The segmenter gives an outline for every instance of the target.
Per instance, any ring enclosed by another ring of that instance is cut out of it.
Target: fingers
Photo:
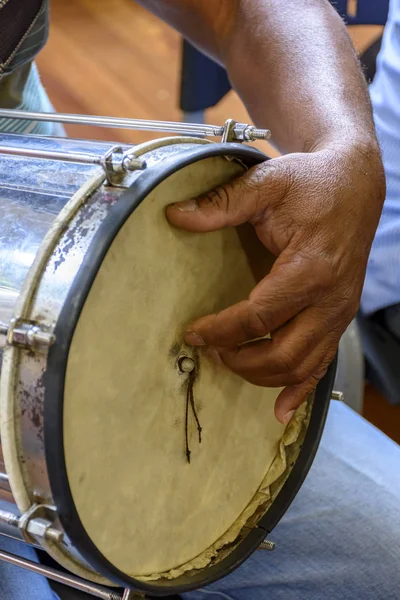
[[[223,363],[237,374],[255,383],[268,379],[268,385],[277,386],[299,383],[299,378],[303,381],[302,373],[296,371],[303,369],[303,364],[320,342],[324,340],[329,332],[328,324],[324,319],[324,313],[323,309],[309,308],[302,312],[294,319],[272,335],[272,339],[261,340],[249,343],[233,348],[216,348]],[[312,371],[315,365],[311,364]]]
[[[167,217],[171,224],[190,231],[201,232],[207,232],[230,226],[236,226],[259,219],[270,202],[275,202],[285,186],[280,185],[280,179],[284,178],[284,169],[280,168],[279,159],[274,159],[257,166],[247,171],[244,175],[197,198],[170,205],[167,209]]]
[[[297,340],[293,339],[282,345],[273,340],[264,340],[245,345],[236,349],[219,349],[212,348],[212,358],[217,358],[216,353],[223,364],[231,370],[253,384],[269,387],[279,387],[302,384],[318,370],[324,358],[331,350],[335,351],[340,337],[336,331],[325,334],[323,332],[316,332],[315,338]]]
[[[297,260],[288,260],[284,251],[275,264],[272,271],[257,285],[250,295],[249,299],[236,304],[216,314],[201,318],[190,324],[184,339],[188,344],[196,346],[201,345],[233,348],[238,345],[263,337],[278,329],[309,305],[311,301],[316,301],[321,293],[325,291],[325,274],[321,273],[312,265],[302,264]],[[308,329],[304,326],[305,334]]]
[[[314,353],[314,358],[318,357],[317,364],[313,373],[303,382],[299,384],[287,386],[279,395],[275,404],[275,415],[278,420],[284,424],[288,423],[292,417],[295,411],[307,398],[314,390],[327,371],[334,358],[340,338],[336,332],[326,343],[322,344],[320,349],[316,349]]]
[[[302,384],[295,386],[288,386],[281,392],[276,401],[275,406],[275,415],[278,421],[286,425],[290,421],[296,410],[308,397],[315,389],[319,381],[326,372],[329,365],[326,368],[324,373],[321,373],[320,377],[314,376]]]
[[[324,335],[320,332],[315,331],[315,340],[313,335],[297,344],[295,338],[297,333],[298,326],[293,326],[292,334],[294,339],[289,339],[281,350],[279,343],[271,340],[264,340],[247,345],[235,351],[220,348],[216,357],[214,348],[208,351],[212,359],[220,361],[227,367],[251,383],[265,387],[281,387],[286,386],[279,396],[276,402],[275,412],[277,419],[283,423],[287,423],[295,410],[315,388],[318,382],[322,378],[333,359],[340,339],[340,333],[335,330]],[[318,339],[313,350],[306,350]],[[292,345],[291,352],[287,350],[288,344]]]

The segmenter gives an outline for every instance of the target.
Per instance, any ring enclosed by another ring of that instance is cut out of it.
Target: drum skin
[[[64,447],[68,477],[75,505],[85,529],[108,560],[131,576],[154,579],[169,577],[204,566],[223,547],[233,542],[262,500],[257,494],[266,476],[277,478],[286,465],[273,466],[286,428],[274,417],[274,404],[280,390],[253,386],[226,369],[221,369],[183,343],[184,327],[196,317],[217,312],[248,297],[257,282],[250,267],[237,230],[233,227],[206,234],[192,234],[172,228],[165,217],[165,207],[175,201],[191,198],[243,172],[243,167],[220,156],[192,163],[168,177],[149,194],[126,221],[110,247],[93,284],[78,321],[69,353],[64,392]],[[186,357],[196,362],[193,392],[195,410],[202,428],[200,444],[192,406],[188,417],[190,464],[185,453],[185,410],[189,375],[180,371],[178,363]],[[262,251],[258,264],[267,256],[265,274],[274,260]],[[113,509],[115,494],[119,499],[118,511]]]
[[[290,451],[295,458],[294,465],[279,476],[271,490],[273,501],[269,504],[268,511],[263,516],[262,502],[252,516],[252,528],[238,531],[234,544],[211,556],[212,560],[205,561],[204,566],[178,572],[176,577],[172,572],[179,564],[165,562],[163,570],[163,561],[150,565],[156,573],[138,569],[137,564],[125,564],[124,552],[109,552],[109,548],[113,543],[107,544],[107,538],[115,528],[121,527],[113,520],[118,512],[118,495],[124,490],[134,489],[134,483],[137,479],[136,499],[141,498],[137,491],[141,489],[147,494],[145,505],[149,505],[152,497],[156,495],[156,483],[146,487],[146,479],[139,468],[139,460],[130,474],[126,465],[120,470],[124,474],[122,487],[118,489],[117,480],[112,478],[112,473],[117,470],[117,462],[114,462],[106,477],[110,483],[110,488],[104,498],[104,507],[98,499],[97,507],[102,506],[96,523],[90,516],[90,505],[96,513],[96,505],[91,497],[85,505],[85,494],[79,491],[79,478],[83,473],[78,473],[76,456],[84,451],[83,439],[89,435],[87,444],[88,454],[82,456],[85,477],[101,479],[99,464],[108,452],[98,457],[97,474],[92,472],[90,457],[90,450],[106,448],[111,439],[115,454],[114,458],[122,454],[122,447],[115,442],[121,429],[121,421],[111,423],[110,438],[104,440],[104,445],[100,444],[100,432],[105,433],[104,422],[96,432],[95,404],[86,403],[82,411],[81,421],[73,416],[77,411],[80,396],[72,393],[78,374],[79,352],[83,353],[82,364],[90,365],[92,360],[97,360],[95,355],[91,356],[88,348],[93,349],[105,339],[104,347],[114,356],[118,353],[118,335],[120,339],[123,331],[121,315],[114,323],[101,322],[101,314],[110,315],[110,304],[105,303],[96,316],[97,334],[79,349],[79,340],[94,330],[88,324],[94,313],[88,309],[94,306],[92,299],[102,276],[102,264],[104,276],[108,252],[115,242],[115,249],[122,248],[126,242],[121,244],[118,239],[123,233],[124,226],[132,219],[132,227],[135,227],[135,209],[145,214],[146,206],[146,199],[151,199],[153,191],[170,177],[184,169],[196,164],[205,164],[209,161],[230,163],[234,157],[237,161],[236,166],[227,170],[221,181],[208,182],[211,187],[226,180],[239,173],[243,165],[251,166],[266,158],[258,152],[247,147],[229,143],[229,161],[226,161],[227,145],[217,144],[201,144],[197,140],[166,145],[161,148],[149,148],[145,158],[149,166],[144,173],[136,175],[130,189],[124,193],[97,183],[97,188],[86,192],[86,196],[75,213],[71,214],[68,226],[54,242],[54,246],[48,256],[47,262],[38,279],[31,284],[36,287],[29,306],[29,316],[33,321],[45,323],[54,331],[56,339],[47,356],[34,357],[25,351],[7,348],[4,354],[8,375],[2,379],[2,439],[7,438],[7,451],[4,451],[6,467],[16,502],[20,511],[26,511],[32,499],[32,480],[42,497],[57,507],[59,522],[65,533],[65,542],[58,548],[50,547],[48,543],[46,548],[63,566],[89,579],[102,582],[109,581],[148,592],[154,595],[162,595],[181,592],[202,586],[225,575],[240,564],[257,547],[260,542],[275,525],[286,511],[290,503],[295,496],[310,466],[322,432],[334,378],[334,365],[329,371],[316,390],[315,398],[310,401],[302,419],[304,427],[299,427]],[[175,353],[185,325],[190,318],[200,315],[202,311],[219,309],[220,305],[205,304],[203,309],[200,302],[192,313],[177,301],[179,292],[171,300],[176,303],[176,311],[167,312],[168,328],[174,333],[164,335],[161,345],[154,333],[148,338],[152,340],[143,355],[146,365],[141,367],[145,372],[148,368],[148,377],[144,377],[140,387],[135,389],[136,394],[146,396],[146,386],[154,375],[151,364],[151,356],[156,355],[161,346],[160,355],[166,364],[166,348],[171,349],[175,340]],[[175,455],[179,455],[178,461],[179,467],[171,476],[183,480],[178,474],[182,470],[192,469],[193,482],[196,480],[196,469],[203,465],[198,474],[204,473],[204,465],[210,465],[210,458],[205,459],[207,451],[216,452],[212,447],[212,442],[207,443],[206,432],[203,446],[196,447],[192,421],[191,442],[193,459],[190,465],[185,463],[184,444],[182,429],[177,428]],[[147,391],[149,401],[138,407],[133,420],[129,422],[123,435],[123,445],[126,446],[131,436],[140,452],[150,448],[146,443],[156,422],[149,421],[147,430],[140,423],[140,413],[146,406],[151,406],[151,393]],[[231,375],[214,373],[207,377],[207,370],[215,368],[207,365],[201,360],[202,377],[196,385],[197,401],[203,404],[203,409],[199,411],[200,421],[203,417],[205,429],[212,420],[205,405],[213,395],[212,382],[220,377],[229,379]],[[22,420],[16,419],[6,427],[5,423],[11,413],[9,392],[12,386],[13,375],[16,365],[19,379],[19,388],[12,402],[21,408],[21,414],[26,415],[25,404],[29,395],[30,408],[34,407],[36,417],[32,418],[32,409],[30,413],[30,427],[24,427]],[[154,550],[168,532],[168,523],[164,524],[156,515],[155,521],[148,530],[152,538],[148,555],[150,559],[155,556]],[[139,332],[135,347],[132,343],[132,351],[139,362],[142,347],[146,338],[142,331],[139,335],[140,321],[145,322],[146,318],[137,317],[132,310],[127,323]],[[148,269],[154,259],[150,256],[140,256],[140,244],[133,253],[128,252],[126,259],[133,260],[137,256],[136,275],[140,274],[141,262]],[[104,417],[107,406],[106,394],[104,399],[100,398],[101,387],[94,389],[94,396],[99,400],[98,413]],[[110,529],[103,541],[99,537],[101,523],[105,524],[109,515],[113,515],[110,521]],[[170,377],[177,378],[182,376],[175,370],[177,355],[172,359],[171,352],[169,356]],[[187,288],[185,293],[188,305],[195,305],[197,297],[195,293],[191,299]],[[237,300],[237,286],[233,286],[235,293],[230,301],[229,295],[224,297],[222,304]],[[248,501],[244,497],[233,512],[240,513]],[[184,405],[184,394],[178,389],[177,398],[181,410]],[[25,455],[26,461],[22,469],[15,456]],[[198,193],[208,190],[204,173],[199,177],[204,179],[204,188],[196,187]],[[157,357],[152,367],[159,373],[161,368]],[[161,465],[155,475],[155,480],[159,479],[164,471]],[[180,345],[178,353],[189,353],[190,349]],[[187,233],[187,254],[190,255],[191,242]],[[182,556],[184,562],[191,558],[190,554],[191,550],[184,550],[188,556]],[[129,453],[128,448],[120,462],[128,465],[126,455]],[[180,546],[184,546],[185,532],[182,528]],[[86,389],[80,399],[87,397],[88,383],[82,383]],[[260,446],[255,436],[252,453]],[[276,395],[275,390],[267,403],[271,406]],[[157,502],[162,502],[162,486],[160,486]],[[275,447],[282,435],[278,428],[278,433],[274,443]],[[141,544],[145,543],[144,527],[140,536]],[[168,256],[161,256],[159,251],[158,261],[166,261]],[[88,368],[88,382],[95,371]],[[142,436],[142,442],[134,431],[148,434]],[[149,305],[153,313],[157,304],[153,302]],[[18,452],[13,452],[11,447],[13,443],[18,447]],[[206,547],[212,538],[205,538],[203,543]],[[75,443],[79,452],[74,456],[73,448]],[[256,281],[249,276],[247,286]],[[121,390],[117,390],[115,398],[121,398]],[[125,489],[128,473],[132,478]],[[127,337],[123,356],[129,346]],[[162,403],[159,398],[154,405],[160,407]],[[265,457],[266,466],[264,470],[268,470],[268,465],[269,458]],[[160,296],[165,296],[166,291],[160,288]],[[146,278],[142,277],[142,289],[146,284]],[[131,385],[136,382],[128,377],[127,382]],[[121,546],[123,540],[119,536],[117,546]],[[115,339],[112,335],[113,330],[119,332]],[[229,521],[235,520],[232,515],[226,523],[229,529]],[[172,317],[178,322],[181,314],[181,322],[171,323]],[[139,305],[140,293],[134,298]],[[126,357],[126,364],[132,361],[132,357]],[[202,451],[204,455],[204,463],[199,458]],[[249,288],[243,289],[243,295],[248,294]],[[233,387],[242,386],[241,382],[237,381]],[[159,214],[163,214],[164,206],[160,206]],[[140,550],[139,544],[135,549],[136,556]],[[184,382],[181,377],[181,388],[185,389]],[[167,540],[167,545],[173,545],[173,540]],[[129,545],[128,541],[125,553],[129,554]],[[195,554],[199,551],[195,542],[194,549]],[[181,279],[185,271],[183,267],[180,272]],[[133,499],[127,498],[127,507]],[[158,575],[157,579],[152,578],[147,575]],[[192,289],[197,280],[193,277]],[[159,323],[163,321],[162,315],[159,315]],[[207,475],[202,484],[207,485]],[[128,537],[132,537],[134,533],[133,528]],[[142,312],[146,303],[142,300]],[[64,422],[64,417],[68,413],[68,420]],[[216,525],[210,524],[210,532]],[[28,388],[29,394],[24,391],[24,386]],[[190,519],[190,510],[185,518]],[[185,538],[190,539],[190,530]],[[238,394],[239,401],[244,395]],[[246,438],[241,441],[246,446]],[[149,515],[157,512],[149,510]],[[206,293],[210,296],[211,287]],[[259,474],[263,467],[258,466]],[[115,253],[114,259],[121,253]],[[189,271],[193,272],[193,263]],[[133,283],[127,282],[128,288]],[[122,401],[121,407],[127,404]],[[111,272],[107,266],[107,274]],[[9,466],[13,472],[9,474]],[[266,395],[271,392],[264,390]],[[200,167],[194,167],[194,172]],[[191,489],[193,483],[186,489]],[[125,259],[121,259],[121,266]],[[258,464],[262,466],[262,459]],[[257,406],[262,406],[256,401]]]

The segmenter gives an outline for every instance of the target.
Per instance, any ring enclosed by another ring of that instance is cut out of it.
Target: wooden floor
[[[182,118],[178,107],[181,39],[175,32],[130,0],[51,0],[51,30],[49,42],[38,60],[42,78],[56,109],[61,112],[120,116],[147,119],[178,120]],[[374,389],[367,387],[365,399],[365,416],[394,439],[400,443],[400,407],[391,407]],[[149,139],[151,134],[121,130],[117,131],[91,127],[68,126],[67,130],[71,136],[136,143]],[[207,119],[209,123],[222,124],[228,116],[247,123],[248,117],[246,111],[237,96],[232,91],[219,105],[207,112]],[[381,32],[379,27],[352,28],[351,34],[358,50],[362,50]],[[265,144],[262,149],[269,151]]]

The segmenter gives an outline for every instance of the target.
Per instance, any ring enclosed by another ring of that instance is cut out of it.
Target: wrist
[[[376,186],[382,201],[384,200],[386,188],[385,183],[385,177],[381,151],[376,137],[374,132],[369,135],[361,135],[355,134],[350,139],[346,136],[338,136],[332,139],[321,141],[309,152],[327,153],[337,160],[342,169],[345,161],[346,171],[353,170],[355,174],[364,176],[371,184]]]
[[[352,139],[336,137],[334,140],[330,140],[312,151],[324,157],[328,162],[330,166],[332,180],[339,182],[342,187],[347,188],[350,202],[355,206],[361,206],[366,224],[368,222],[373,236],[377,227],[385,198],[386,192],[386,185],[385,176],[381,153],[375,134],[368,136],[359,136],[355,135]]]

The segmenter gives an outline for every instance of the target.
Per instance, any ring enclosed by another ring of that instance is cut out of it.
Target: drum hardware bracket
[[[232,119],[228,119],[222,129],[222,136],[221,143],[236,142],[251,142],[262,139],[269,139],[271,133],[267,130],[262,130],[247,124],[237,122]],[[268,134],[265,133],[268,131]]]
[[[100,163],[105,172],[108,184],[114,187],[127,187],[122,185],[125,178],[128,173],[133,171],[146,169],[147,165],[146,161],[136,156],[131,148],[125,151],[120,147],[114,145],[102,158]]]
[[[122,596],[120,593],[77,577],[40,564],[4,551],[0,551],[0,560],[12,565],[20,567],[59,583],[93,596],[102,600],[132,600],[140,595],[131,590],[125,590]]]
[[[38,351],[46,351],[55,341],[55,336],[51,333],[44,331],[37,325],[31,322],[26,322],[19,320],[12,319],[8,326],[0,322],[0,335],[6,336],[7,342],[8,344],[24,348],[31,349]]]
[[[333,400],[337,401],[344,402],[344,396],[343,392],[339,391],[332,391],[331,398]]]
[[[54,507],[50,507],[45,505],[33,505],[31,509],[25,513],[20,517],[12,513],[6,511],[0,510],[0,522],[4,522],[8,525],[18,528],[26,541],[30,544],[36,542],[35,538],[41,538],[56,543],[61,543],[64,534],[53,526],[51,520],[47,518],[50,511],[55,511]]]

